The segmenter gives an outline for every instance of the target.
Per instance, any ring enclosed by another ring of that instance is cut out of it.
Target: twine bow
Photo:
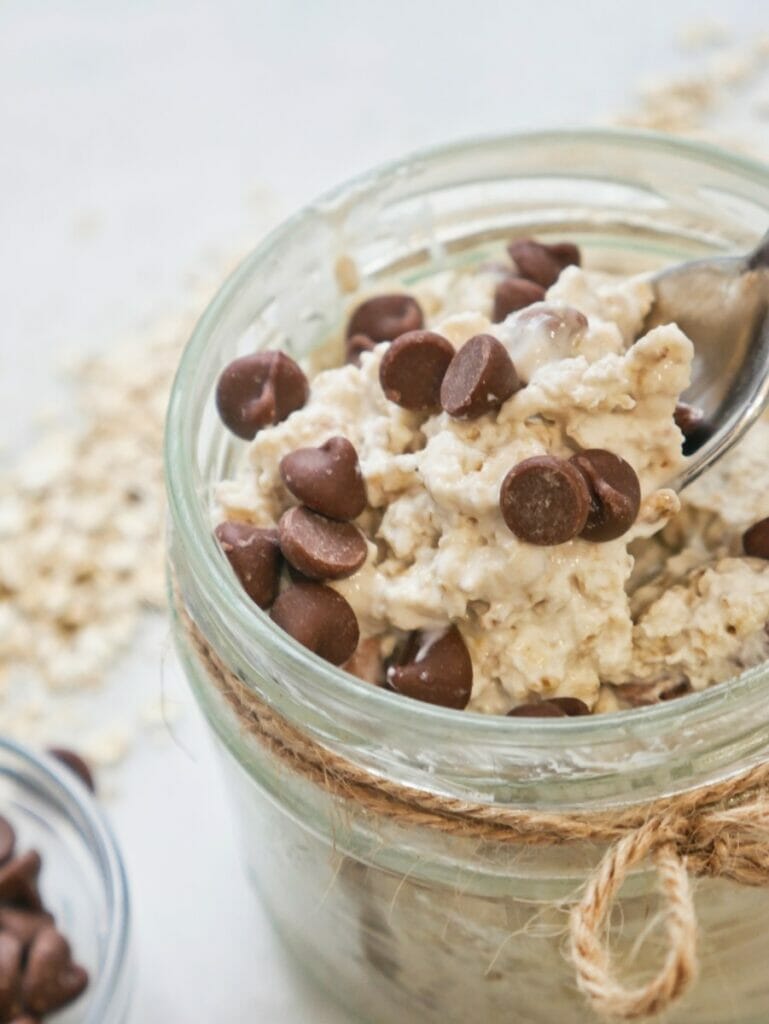
[[[721,877],[749,886],[769,886],[769,763],[761,764],[738,776],[649,804],[586,815],[532,810],[477,803],[428,792],[383,778],[323,746],[274,711],[262,698],[224,665],[176,596],[175,609],[191,647],[208,675],[233,708],[242,725],[280,759],[330,793],[358,803],[372,813],[412,825],[493,841],[537,845],[588,840],[610,842],[608,850],[591,876],[570,916],[570,944],[578,985],[597,1014],[606,1019],[631,1021],[648,1018],[672,1006],[692,984],[697,974],[697,922],[691,887],[691,876]],[[607,935],[610,912],[629,873],[648,858],[654,864],[665,905],[668,950],[657,974],[641,986],[629,987],[616,977]]]

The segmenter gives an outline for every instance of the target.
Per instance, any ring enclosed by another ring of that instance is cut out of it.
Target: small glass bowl
[[[133,971],[130,953],[130,904],[126,875],[116,841],[102,811],[84,785],[66,767],[11,740],[0,738],[0,813],[10,821],[17,835],[17,851],[38,850],[43,862],[40,885],[44,906],[54,915],[58,927],[71,943],[74,958],[89,971],[89,985],[82,997],[54,1016],[56,1024],[123,1024],[127,1017]]]

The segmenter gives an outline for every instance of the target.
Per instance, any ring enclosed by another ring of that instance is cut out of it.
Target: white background
[[[338,181],[407,150],[467,135],[607,120],[630,105],[638,81],[684,67],[688,59],[674,45],[679,28],[704,16],[727,20],[742,40],[769,28],[765,0],[714,2],[611,0],[430,0],[318,0],[151,2],[147,0],[0,0],[0,436],[19,450],[31,434],[34,409],[57,395],[56,360],[66,348],[108,346],[124,331],[183,305],[188,271],[258,240],[267,194],[286,212]],[[121,841],[132,883],[140,969],[131,1024],[251,1024],[342,1024],[342,1015],[292,976],[257,904],[245,891],[224,797],[205,735],[168,648],[166,627],[155,622],[110,679],[109,699],[135,707],[164,688],[170,701],[186,705],[181,719],[161,742],[143,739],[109,783],[109,810]]]

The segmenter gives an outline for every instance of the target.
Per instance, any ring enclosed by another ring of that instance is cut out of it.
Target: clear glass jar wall
[[[763,667],[711,691],[651,708],[584,720],[501,719],[444,710],[399,698],[342,673],[295,644],[241,593],[211,535],[210,508],[214,484],[231,473],[244,451],[218,424],[212,390],[221,367],[243,351],[279,346],[301,358],[340,331],[353,296],[342,294],[335,271],[341,257],[354,259],[364,290],[393,275],[407,284],[440,268],[484,262],[513,234],[575,240],[592,268],[629,272],[751,245],[769,223],[769,171],[708,148],[649,136],[612,132],[536,133],[427,152],[357,180],[305,210],[269,237],[227,282],[203,318],[186,352],[172,396],[167,434],[167,468],[172,520],[170,558],[175,591],[219,659],[280,715],[323,746],[388,779],[440,794],[523,808],[598,809],[650,800],[727,777],[767,759],[769,674]],[[587,1022],[595,1019],[578,992],[565,951],[568,906],[603,850],[592,844],[528,847],[471,839],[386,820],[290,771],[235,717],[194,652],[177,616],[177,642],[194,689],[221,746],[250,874],[279,931],[307,971],[342,998],[357,1018],[376,1024],[468,1021]],[[701,975],[696,987],[668,1017],[671,1022],[758,1024],[769,1017],[769,979],[762,967],[769,955],[769,893],[718,880],[697,882]],[[613,929],[613,945],[630,981],[648,976],[664,955],[664,934],[649,925],[659,908],[651,873],[638,871],[624,888]]]

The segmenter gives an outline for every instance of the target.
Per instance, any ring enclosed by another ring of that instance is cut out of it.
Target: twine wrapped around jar
[[[697,976],[697,923],[690,877],[718,877],[753,886],[769,885],[769,763],[726,780],[644,804],[593,813],[559,813],[477,803],[427,792],[378,776],[316,742],[282,717],[222,663],[175,594],[175,608],[191,644],[209,675],[244,725],[277,758],[331,794],[355,801],[371,812],[411,825],[471,838],[531,845],[539,845],[592,840],[611,844],[588,881],[570,916],[570,948],[578,986],[598,1015],[609,1020],[641,1020],[655,1015],[675,1004]],[[616,975],[606,937],[609,914],[630,871],[647,859],[654,864],[665,903],[668,950],[657,975],[636,988],[625,987]]]

